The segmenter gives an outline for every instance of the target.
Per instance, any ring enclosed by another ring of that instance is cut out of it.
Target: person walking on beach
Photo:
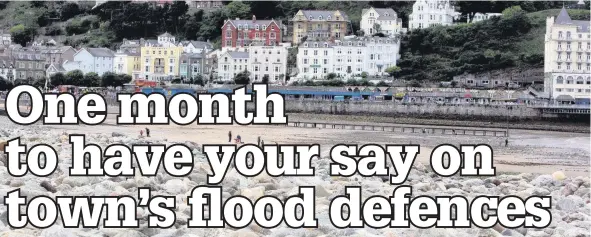
[[[149,137],[150,137],[150,131],[147,127],[145,128],[146,132],[146,136]]]
[[[229,140],[227,141],[230,142],[232,141],[232,133],[233,132],[229,131],[228,136]]]
[[[140,137],[143,137],[144,130],[140,130]]]
[[[261,138],[262,137],[258,136],[257,141],[258,146],[261,146]]]
[[[236,139],[236,143],[240,144],[241,142],[241,136],[239,135],[237,135]]]
[[[505,142],[505,147],[508,147],[508,140],[506,137]]]

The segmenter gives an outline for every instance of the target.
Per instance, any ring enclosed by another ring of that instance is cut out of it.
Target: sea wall
[[[454,119],[463,118],[468,118],[472,119],[485,118],[491,120],[505,120],[508,118],[512,120],[532,120],[541,119],[542,115],[538,110],[524,106],[486,105],[449,105],[427,104],[404,104],[385,101],[381,102],[343,102],[323,101],[293,100],[291,101],[286,101],[286,111],[294,113],[318,113],[335,114],[358,115],[373,115],[382,116],[405,117],[438,118]]]

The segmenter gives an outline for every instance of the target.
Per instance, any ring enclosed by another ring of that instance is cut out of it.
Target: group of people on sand
[[[234,137],[234,143],[237,144],[243,144],[245,143],[241,140],[241,136],[239,135],[237,135],[235,139]],[[260,136],[258,136],[257,141],[258,146],[263,146],[264,144],[264,140],[262,140]],[[229,131],[228,136],[228,142],[232,142],[233,137],[232,135],[232,131]]]
[[[146,137],[150,137],[150,131],[146,126],[145,131]],[[140,130],[140,135],[142,138],[144,134],[144,130]]]

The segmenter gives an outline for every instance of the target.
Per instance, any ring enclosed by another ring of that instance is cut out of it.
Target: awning
[[[558,95],[560,96],[556,97],[556,100],[559,101],[570,101],[574,102],[575,100],[572,96],[568,95]]]

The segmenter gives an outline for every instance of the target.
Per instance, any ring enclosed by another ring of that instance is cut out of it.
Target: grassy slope
[[[544,38],[546,22],[546,18],[550,16],[556,16],[560,13],[560,9],[551,9],[549,10],[540,11],[538,12],[528,13],[528,17],[530,17],[533,26],[532,30],[519,41],[515,43],[517,47],[516,46],[516,50],[520,53],[544,53]],[[572,9],[568,11],[572,19],[577,20],[590,20],[590,10],[584,10]]]

